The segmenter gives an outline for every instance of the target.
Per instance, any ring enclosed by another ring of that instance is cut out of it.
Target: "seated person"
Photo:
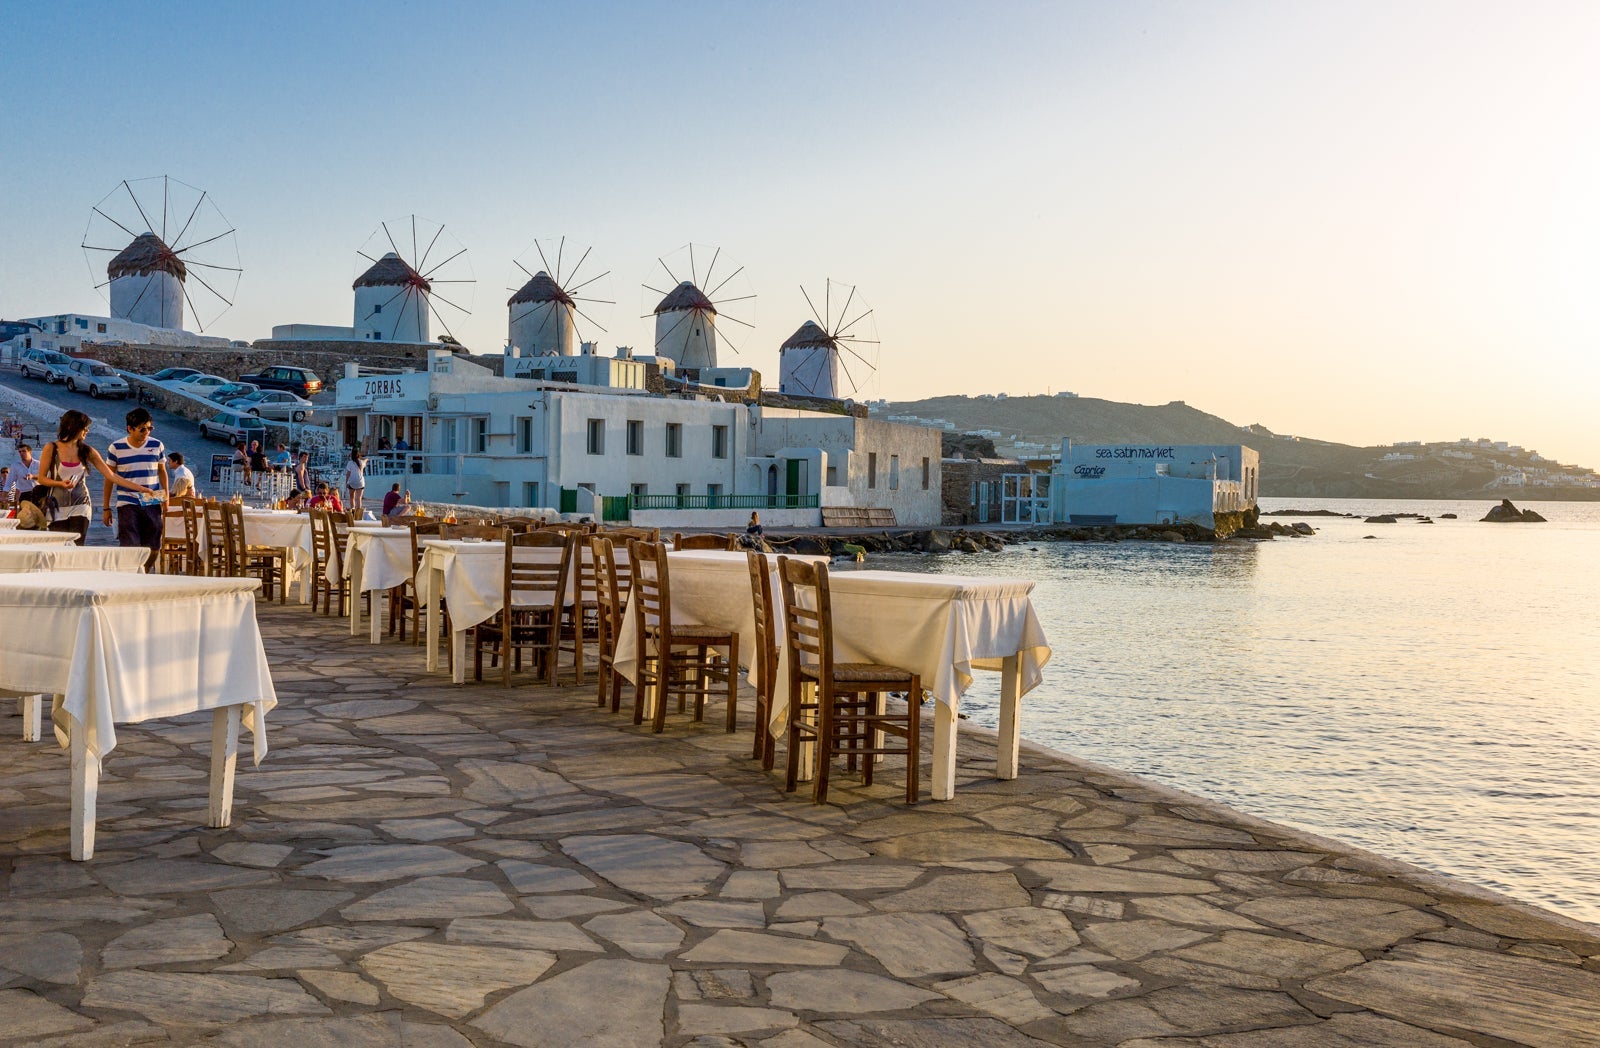
[[[394,443],[394,450],[399,451],[410,451],[410,446],[403,436]]]
[[[326,481],[320,481],[317,485],[316,494],[309,500],[308,507],[328,510],[334,512],[344,512],[344,508],[337,492],[333,490]]]
[[[401,493],[399,483],[394,483],[389,491],[384,496],[382,507],[382,516],[386,520],[392,517],[405,514],[410,509],[410,492]]]
[[[173,451],[167,454],[170,482],[170,499],[182,497],[199,497],[195,486],[193,472],[185,464],[185,457],[181,452]]]
[[[285,501],[284,508],[296,511],[296,512],[303,511],[307,506],[307,492],[297,488],[290,492]]]

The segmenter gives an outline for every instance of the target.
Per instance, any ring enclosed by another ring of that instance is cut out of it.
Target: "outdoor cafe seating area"
[[[28,741],[38,740],[47,697],[56,738],[72,753],[74,859],[92,856],[97,765],[115,746],[114,725],[208,710],[216,717],[209,825],[227,826],[240,725],[253,731],[257,762],[267,752],[266,716],[277,700],[255,620],[255,601],[299,602],[308,629],[330,629],[345,616],[353,640],[414,647],[418,665],[468,688],[591,687],[597,714],[631,717],[640,730],[659,734],[674,717],[750,733],[751,774],[781,776],[786,789],[823,803],[838,776],[903,783],[905,802],[952,797],[959,702],[978,669],[1002,673],[998,779],[1016,777],[1020,697],[1036,684],[1050,653],[1023,580],[872,570],[830,570],[828,558],[739,549],[738,535],[675,535],[668,542],[654,529],[494,518],[441,519],[409,514],[378,522],[353,513],[252,508],[235,501],[173,500],[154,574],[141,574],[146,550],[71,546],[71,536],[0,528],[0,688],[19,697]],[[740,690],[755,697],[754,716],[740,719]],[[42,623],[63,644],[39,645],[34,640]],[[931,745],[923,741],[923,721],[932,721]]]

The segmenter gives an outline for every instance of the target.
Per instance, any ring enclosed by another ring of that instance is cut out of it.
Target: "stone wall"
[[[979,518],[978,508],[973,499],[973,484],[988,481],[990,496],[988,522],[999,522],[1001,507],[1001,480],[1004,475],[1027,472],[1021,461],[994,459],[945,458],[941,465],[942,523],[947,526],[975,525]]]
[[[83,353],[120,370],[147,375],[168,367],[190,367],[231,379],[275,365],[299,366],[313,370],[329,389],[343,374],[344,363],[353,361],[372,368],[425,370],[428,350],[442,347],[434,345],[347,341],[336,342],[259,340],[247,347],[198,348],[129,344],[113,345],[84,343]]]

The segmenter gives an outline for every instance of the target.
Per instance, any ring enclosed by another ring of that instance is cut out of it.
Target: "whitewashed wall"
[[[184,324],[184,307],[182,283],[174,276],[161,270],[142,275],[132,274],[115,278],[110,285],[111,310],[113,317],[159,328],[182,329]]]

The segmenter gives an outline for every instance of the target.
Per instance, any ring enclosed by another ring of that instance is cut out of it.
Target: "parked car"
[[[18,365],[24,377],[42,379],[47,383],[53,383],[64,380],[69,372],[72,360],[64,354],[52,350],[34,348],[23,351],[18,358]]]
[[[200,397],[208,397],[212,392],[221,387],[229,384],[231,380],[220,376],[208,374],[198,374],[169,384],[189,394]]]
[[[208,399],[224,405],[228,404],[232,401],[257,392],[259,388],[252,384],[240,382],[230,382],[216,388],[208,395]]]
[[[252,383],[263,389],[277,389],[289,391],[308,398],[322,391],[323,384],[314,372],[307,368],[284,366],[275,366],[264,369],[261,373],[242,376],[240,381]]]
[[[201,437],[207,439],[224,440],[230,443],[234,443],[240,440],[259,440],[264,447],[267,439],[265,426],[260,418],[225,409],[198,423]]]
[[[125,398],[130,395],[130,387],[124,378],[114,369],[100,361],[83,358],[71,360],[65,384],[69,391],[87,391],[91,397],[98,398],[103,395]]]
[[[180,381],[189,377],[201,374],[197,369],[182,367],[169,367],[147,377],[149,381],[163,383]]]
[[[228,402],[228,407],[243,413],[284,421],[301,422],[313,415],[314,406],[311,402],[291,392],[280,390],[259,390],[251,394]]]

